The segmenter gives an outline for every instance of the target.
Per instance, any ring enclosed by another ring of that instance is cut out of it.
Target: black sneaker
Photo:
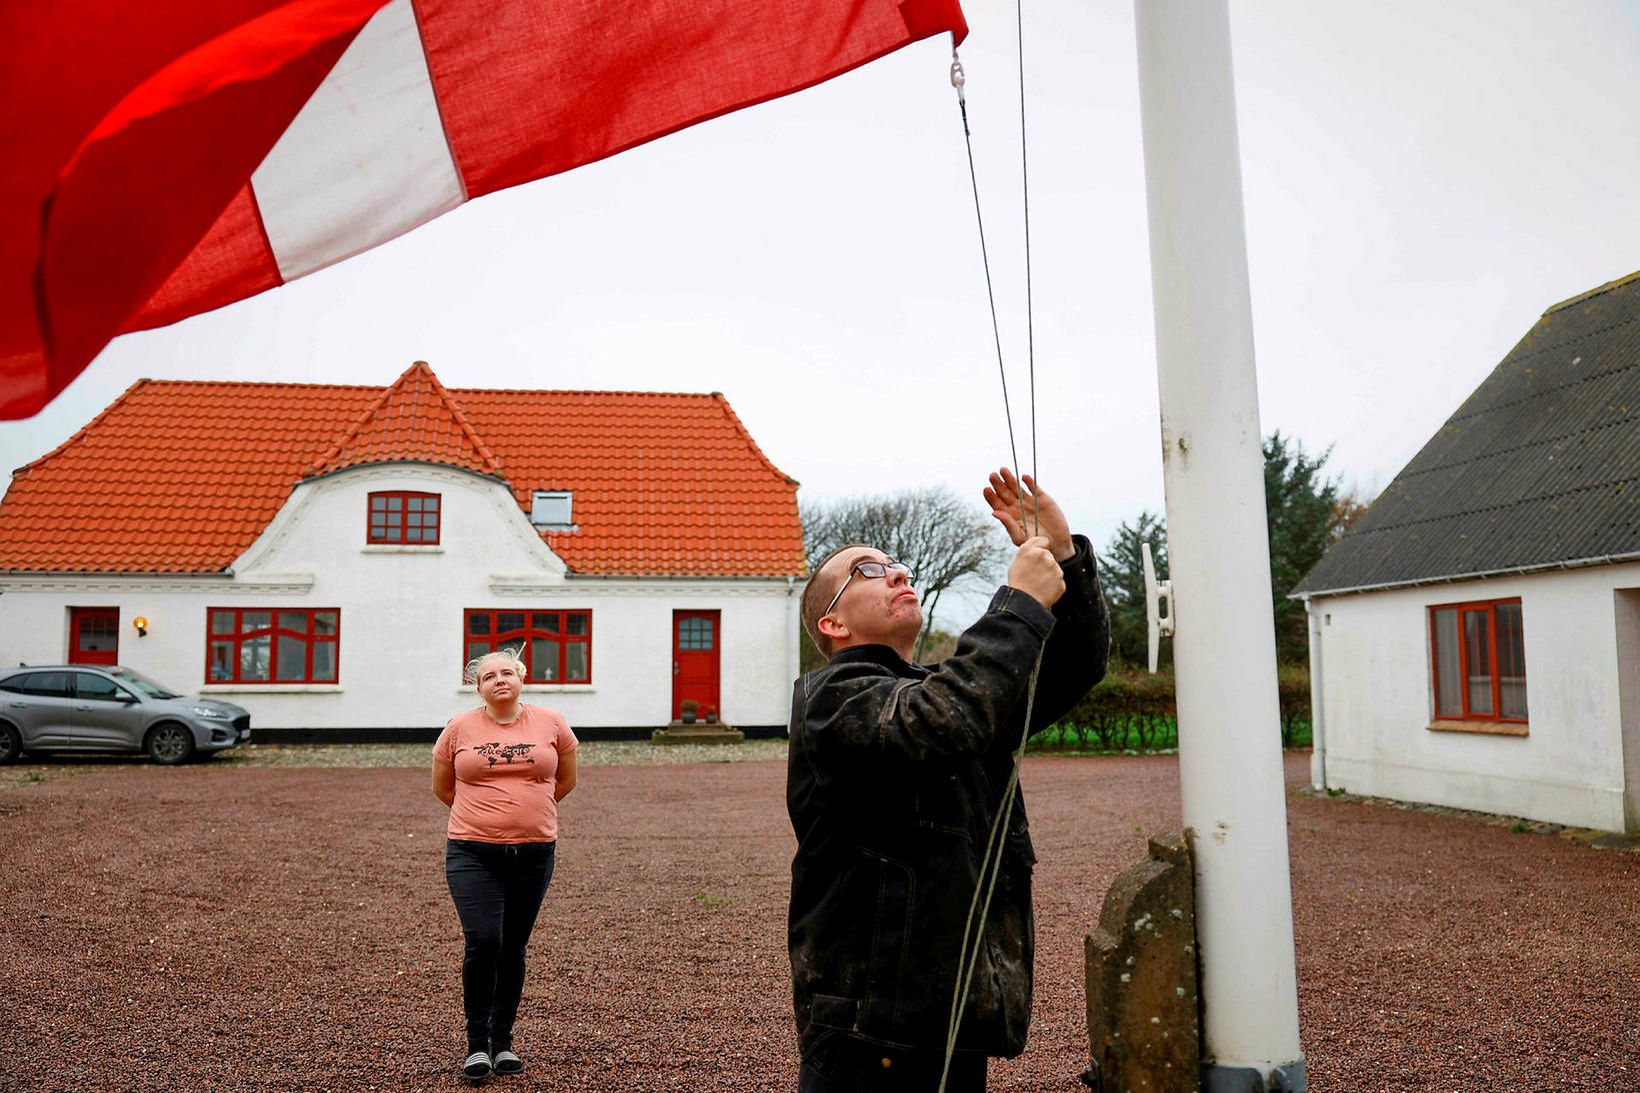
[[[494,1056],[493,1068],[496,1074],[503,1075],[511,1075],[521,1073],[524,1068],[523,1062],[519,1056],[508,1047],[497,1051]]]
[[[468,1081],[474,1083],[480,1082],[489,1077],[493,1069],[491,1057],[486,1051],[474,1051],[467,1056],[463,1064],[462,1070],[464,1078]]]

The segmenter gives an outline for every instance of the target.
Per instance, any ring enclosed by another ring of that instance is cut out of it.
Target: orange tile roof
[[[542,534],[573,572],[600,575],[788,576],[805,572],[795,483],[767,460],[721,394],[448,389],[419,361],[389,387],[140,380],[61,447],[16,471],[0,507],[0,571],[89,572],[221,572],[256,539],[302,478],[371,463],[410,461],[440,463],[495,477],[508,484],[526,514],[536,490],[572,490],[574,530]]]

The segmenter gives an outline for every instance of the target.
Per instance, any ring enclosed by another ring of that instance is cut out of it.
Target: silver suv
[[[72,665],[68,666],[26,666],[0,672],[0,764],[14,762],[22,752],[114,751],[147,753],[157,764],[177,764],[245,742],[249,739],[250,713],[239,706],[207,698],[184,696],[130,669],[117,666]]]

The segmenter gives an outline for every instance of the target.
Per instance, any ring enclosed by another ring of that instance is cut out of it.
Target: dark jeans
[[[509,1049],[524,980],[526,947],[554,869],[555,842],[500,844],[452,839],[447,842],[445,867],[448,885],[466,936],[462,978],[469,1052]]]
[[[798,1093],[937,1093],[944,1056],[937,1052],[906,1052],[874,1045],[842,1035],[833,1035],[818,1044],[803,1062],[799,1074]],[[987,1077],[987,1057],[971,1052],[960,1052],[953,1057],[946,1081],[946,1093],[984,1093]]]

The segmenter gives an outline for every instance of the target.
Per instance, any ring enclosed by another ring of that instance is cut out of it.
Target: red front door
[[[69,662],[80,664],[112,665],[117,663],[119,620],[119,608],[71,608],[69,655]]]
[[[681,719],[683,701],[691,700],[695,703],[698,720],[705,721],[709,711],[716,711],[721,719],[719,707],[719,683],[720,611],[683,611],[674,611],[674,650],[672,716],[675,721]]]

